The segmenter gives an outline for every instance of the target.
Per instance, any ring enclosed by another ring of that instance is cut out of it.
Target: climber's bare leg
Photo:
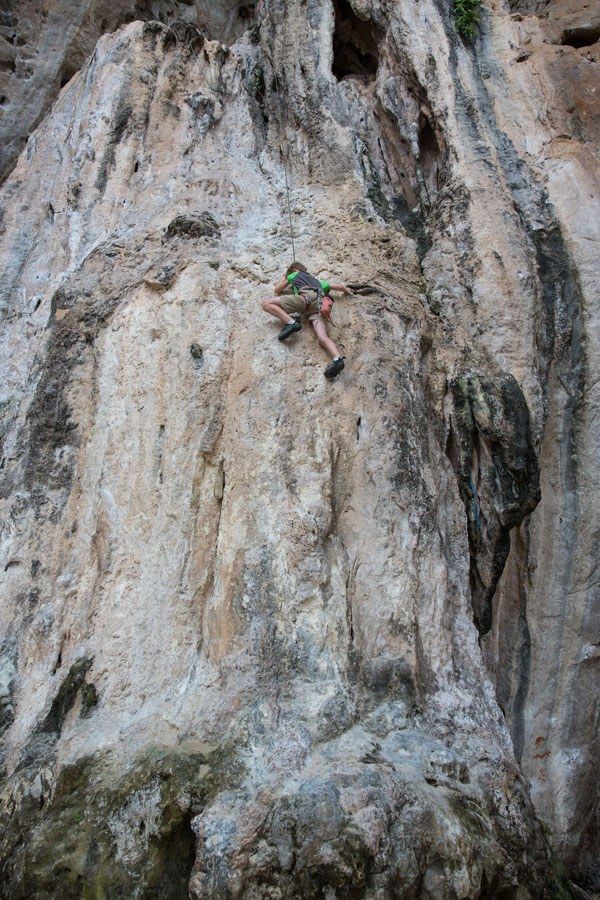
[[[319,343],[326,351],[332,359],[342,355],[336,344],[331,340],[327,334],[326,325],[322,318],[316,318],[311,320],[311,323]]]
[[[288,324],[294,320],[282,307],[281,302],[278,298],[272,298],[262,302],[262,307],[264,311],[276,317],[285,324]]]

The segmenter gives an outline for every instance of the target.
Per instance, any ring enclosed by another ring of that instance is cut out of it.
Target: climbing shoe
[[[292,321],[284,326],[284,327],[280,332],[278,336],[278,341],[285,341],[288,337],[297,332],[301,330],[302,327],[300,319],[295,316]]]
[[[345,365],[345,357],[335,357],[332,361],[326,368],[324,374],[329,379],[333,379],[344,369]]]

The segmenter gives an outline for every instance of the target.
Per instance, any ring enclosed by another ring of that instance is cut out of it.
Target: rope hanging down
[[[275,81],[278,99],[279,111],[279,144],[280,152],[284,173],[285,184],[290,230],[292,249],[292,255],[294,261],[296,259],[293,223],[291,206],[290,193],[288,170],[286,159],[283,149],[282,132],[282,104],[280,86],[276,68],[273,66],[275,77]]]

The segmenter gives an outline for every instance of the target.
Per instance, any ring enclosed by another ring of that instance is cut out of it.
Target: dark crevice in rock
[[[16,27],[17,23],[17,18],[15,14],[11,10],[7,4],[0,9],[0,25],[8,28],[12,28]]]
[[[386,698],[392,698],[396,703],[399,699],[412,710],[418,708],[418,699],[419,693],[414,670],[410,662],[402,657],[393,657],[385,654],[378,657],[361,660],[358,674],[359,684],[364,690],[368,702],[375,704]]]
[[[87,673],[92,665],[92,659],[84,656],[72,665],[67,675],[61,684],[57,694],[46,717],[36,730],[36,733],[60,733],[65,719],[72,707],[79,692],[83,687]]]
[[[542,14],[546,12],[548,7],[553,0],[508,0],[508,6],[511,12],[516,13],[523,13],[527,14],[532,13],[537,13]]]
[[[419,150],[419,165],[423,181],[423,185],[427,198],[428,206],[432,203],[439,192],[442,181],[441,169],[442,165],[440,146],[434,130],[428,118],[424,116],[420,127],[418,140]]]
[[[403,134],[392,99],[389,99],[391,110],[385,109],[380,103],[376,104],[374,112],[379,131],[379,148],[385,168],[385,176],[389,186],[389,209],[393,218],[400,222],[404,229],[415,241],[421,259],[430,247],[424,225],[424,221],[419,200],[419,188],[416,169],[416,163],[409,140]]]
[[[454,379],[450,384],[452,407],[447,452],[457,476],[460,493],[466,510],[471,562],[470,572],[474,619],[480,634],[486,634],[492,626],[492,601],[510,550],[510,531],[532,512],[540,500],[539,469],[532,438],[529,411],[523,394],[515,379],[508,374],[499,374],[496,380],[471,372]]]
[[[518,643],[515,651],[518,676],[517,687],[512,705],[511,726],[510,730],[516,759],[520,762],[523,754],[525,735],[525,718],[530,676],[531,650],[531,634],[527,617],[527,596],[525,590],[521,590],[518,620]]]
[[[517,761],[521,762],[525,746],[528,696],[531,674],[531,650],[532,640],[528,617],[527,573],[529,565],[529,523],[525,523],[513,532],[514,552],[509,563],[511,569],[507,573],[511,589],[504,588],[500,596],[495,597],[495,616],[500,615],[503,623],[497,628],[497,635],[491,635],[490,643],[498,641],[497,658],[509,663],[498,666],[495,675],[497,700],[507,721]],[[497,608],[501,602],[501,613]]]
[[[204,352],[202,347],[198,342],[193,342],[190,346],[190,354],[194,362],[195,368],[201,369],[204,361]]]
[[[576,49],[580,49],[595,45],[600,39],[600,25],[596,24],[594,25],[574,27],[569,29],[565,29],[561,35],[559,43],[564,46],[569,46]]]
[[[247,92],[252,97],[255,102],[252,106],[251,111],[254,122],[258,129],[264,142],[266,138],[269,121],[269,113],[267,108],[266,97],[267,88],[266,84],[264,68],[258,61],[249,66],[246,71],[244,81]]]
[[[81,699],[80,718],[87,718],[98,702],[98,696],[95,686],[85,680],[94,658],[82,657],[75,662],[62,682],[46,716],[34,729],[28,743],[23,747],[15,771],[21,771],[33,765],[42,765],[53,759],[56,743],[60,736],[65,722],[75,703],[78,695]]]
[[[80,718],[88,718],[91,714],[92,710],[98,705],[99,700],[99,696],[95,685],[86,681],[81,685],[81,703]]]
[[[99,169],[96,181],[96,188],[102,194],[105,190],[110,172],[115,163],[115,155],[116,149],[125,134],[133,114],[133,110],[126,93],[119,101],[104,154],[100,163]]]
[[[59,84],[61,89],[66,86],[71,79],[80,71],[80,66],[74,65],[71,60],[66,60],[62,67],[58,77]]]
[[[397,79],[390,79],[376,98],[373,109],[379,152],[371,151],[371,156],[393,217],[399,221],[415,242],[418,255],[421,261],[431,247],[434,223],[431,217],[448,181],[448,152],[443,136],[442,123],[437,122],[429,101],[426,84],[422,83],[409,59],[404,57],[402,48],[396,47],[396,51],[402,59],[404,67],[403,76],[404,89],[399,89],[396,84]],[[373,139],[366,137],[370,147]]]
[[[0,684],[0,737],[4,734],[11,725],[14,720],[14,691],[17,672],[17,661],[18,655],[16,643],[14,639],[8,639],[0,646],[0,659],[2,660],[3,678]]]
[[[339,81],[352,76],[370,81],[375,78],[379,65],[379,44],[381,37],[380,29],[370,21],[361,19],[357,16],[348,0],[333,0],[335,20],[335,26],[333,38],[333,59],[332,72]]]
[[[27,427],[25,471],[25,484],[30,491],[38,484],[68,490],[71,484],[73,464],[72,449],[78,445],[77,424],[73,419],[71,407],[67,397],[73,367],[82,362],[86,347],[92,343],[116,307],[117,299],[108,297],[96,303],[76,305],[76,299],[63,290],[58,290],[52,300],[52,322],[44,364],[27,417]]]
[[[196,838],[191,825],[191,816],[188,812],[182,819],[181,822],[163,837],[158,838],[151,842],[151,852],[165,860],[163,870],[157,881],[154,896],[168,900],[186,900],[189,896],[189,884],[196,857]]]
[[[249,24],[253,21],[255,15],[256,7],[256,3],[250,3],[248,4],[242,4],[238,9],[237,15],[239,20],[244,23]]]
[[[62,640],[61,645],[58,654],[57,658],[52,670],[52,674],[55,675],[62,666]],[[64,636],[63,639],[64,641]]]
[[[407,235],[411,237],[415,242],[415,247],[419,260],[422,261],[424,257],[431,247],[431,240],[429,235],[426,230],[424,221],[420,211],[409,207],[404,198],[400,196],[396,196],[393,200],[391,205],[394,217],[402,226]]]
[[[164,49],[168,49],[177,46],[184,48],[186,52],[198,54],[203,49],[205,38],[204,33],[194,26],[184,21],[176,21],[171,26],[168,33],[165,37]]]
[[[389,202],[383,190],[380,175],[377,166],[373,164],[371,157],[366,146],[363,151],[359,156],[359,162],[362,172],[366,190],[365,193],[366,198],[370,201],[375,211],[386,221],[390,221],[393,217]]]
[[[5,72],[14,73],[16,69],[16,65],[14,60],[0,60],[0,72]]]

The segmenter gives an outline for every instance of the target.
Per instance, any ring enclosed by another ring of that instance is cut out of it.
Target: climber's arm
[[[330,284],[330,292],[339,292],[344,294],[348,296],[353,292],[345,285],[341,284]]]
[[[283,294],[288,286],[288,282],[286,277],[284,277],[274,286],[274,290],[277,295]]]

